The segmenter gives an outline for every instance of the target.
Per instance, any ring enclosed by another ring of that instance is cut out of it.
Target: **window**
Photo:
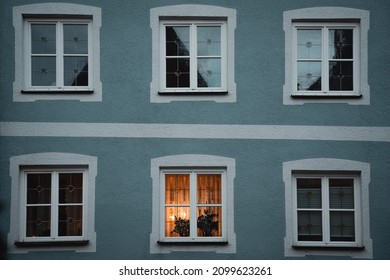
[[[96,252],[96,234],[94,230],[95,180],[97,169],[96,158],[84,155],[56,153],[40,153],[11,157],[10,173],[12,181],[10,231],[8,235],[8,247],[10,253],[23,253],[38,250],[73,250],[77,252]]]
[[[305,102],[347,102],[351,104],[369,104],[369,88],[367,84],[367,50],[368,12],[359,10],[344,8],[311,8],[284,12],[284,26],[286,37],[286,67],[285,71],[286,79],[284,89],[284,104],[301,104]]]
[[[372,242],[370,238],[369,225],[368,187],[369,181],[369,165],[365,163],[336,159],[308,159],[283,163],[285,188],[286,210],[286,223],[285,256],[321,255],[332,255],[349,256],[359,258],[372,258]]]
[[[14,101],[57,100],[66,100],[73,99],[83,101],[101,101],[100,63],[99,30],[101,23],[101,9],[93,7],[73,4],[53,3],[35,4],[14,7],[15,47],[15,54],[16,62],[15,66]]]
[[[153,79],[151,85],[151,102],[163,102],[193,100],[210,100],[218,102],[235,102],[234,63],[234,44],[235,10],[212,6],[200,5],[178,5],[155,8],[151,9],[151,19],[153,50]]]
[[[152,159],[153,199],[153,221],[150,242],[151,253],[168,253],[172,251],[215,251],[221,253],[235,253],[236,243],[234,230],[233,191],[233,182],[235,174],[235,164],[233,159],[221,157],[201,155],[179,155]]]

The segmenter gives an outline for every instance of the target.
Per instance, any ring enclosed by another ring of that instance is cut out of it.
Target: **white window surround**
[[[8,236],[8,253],[26,253],[30,251],[64,251],[87,252],[96,252],[95,214],[95,178],[97,175],[97,157],[76,154],[62,153],[39,153],[10,157],[10,164],[11,188],[11,200],[10,229]],[[20,237],[20,231],[24,229],[22,218],[20,211],[21,205],[20,200],[23,196],[21,189],[22,178],[25,169],[30,170],[36,168],[40,170],[47,169],[75,168],[81,166],[85,169],[84,173],[87,184],[84,188],[87,196],[84,205],[84,234],[83,238],[89,243],[81,245],[70,244],[65,246],[57,245],[54,243],[49,246],[20,246],[16,246],[14,242],[21,242]]]
[[[236,236],[234,230],[234,189],[235,167],[235,159],[217,156],[190,154],[183,155],[177,155],[155,158],[151,160],[151,172],[153,193],[152,202],[152,231],[150,235],[150,253],[169,253],[173,251],[212,251],[218,253],[236,253]],[[187,170],[192,169],[206,169],[210,168],[224,170],[226,178],[226,200],[224,204],[225,209],[224,236],[226,242],[219,244],[216,242],[207,243],[207,242],[187,244],[187,243],[178,244],[178,242],[170,242],[168,241],[161,243],[161,224],[160,220],[161,214],[161,197],[163,192],[161,178],[161,171],[170,168]]]
[[[204,101],[227,102],[236,102],[236,85],[234,79],[234,33],[236,25],[236,10],[222,7],[206,5],[190,5],[185,4],[181,5],[168,6],[152,8],[150,11],[150,26],[152,30],[152,80],[150,84],[150,103],[167,103],[173,101]],[[162,67],[160,59],[161,34],[160,29],[160,20],[178,20],[178,22],[185,20],[195,20],[214,21],[222,20],[226,21],[226,25],[227,29],[226,34],[227,45],[226,56],[226,88],[227,94],[191,94],[187,95],[183,94],[177,95],[173,93],[168,95],[160,95],[161,87],[160,81],[161,77]]]
[[[15,30],[15,80],[13,86],[13,102],[30,102],[38,100],[68,100],[91,101],[102,101],[102,85],[100,79],[100,38],[101,16],[101,9],[96,7],[75,4],[59,3],[42,3],[36,4],[17,6],[13,8],[13,23]],[[84,89],[55,91],[46,90],[34,91],[27,90],[27,83],[28,75],[26,72],[26,56],[27,44],[26,40],[27,37],[25,25],[26,20],[33,18],[48,19],[53,17],[57,20],[61,20],[62,18],[75,20],[89,18],[91,27],[90,35],[90,65],[88,65],[90,76],[88,91],[84,91]]]
[[[326,158],[319,158],[317,159],[308,159],[292,161],[283,163],[283,178],[285,185],[285,204],[286,226],[286,235],[284,241],[284,249],[286,257],[303,257],[309,255],[334,256],[348,256],[354,258],[364,258],[371,259],[373,256],[373,247],[370,235],[369,208],[369,194],[370,172],[370,165],[367,163],[349,160]],[[317,246],[300,248],[294,247],[294,220],[293,203],[294,199],[293,186],[293,180],[295,172],[299,174],[310,173],[314,172],[319,173],[336,174],[353,172],[351,173],[359,174],[360,180],[360,207],[361,227],[359,228],[361,236],[361,246],[365,248],[360,251],[345,247],[335,250],[326,247],[322,248],[318,248]]]
[[[316,7],[314,8],[309,8],[286,11],[283,14],[283,26],[285,34],[285,83],[283,87],[283,105],[301,105],[307,103],[346,103],[352,105],[370,105],[370,91],[368,83],[368,41],[369,19],[369,11],[363,10],[340,7]],[[305,24],[322,22],[331,23],[339,23],[344,24],[348,22],[358,23],[359,27],[358,42],[360,52],[354,55],[358,62],[355,68],[359,72],[355,74],[358,79],[358,92],[353,93],[356,96],[330,96],[326,97],[318,96],[307,96],[301,95],[298,97],[294,97],[296,83],[293,69],[294,61],[293,47],[294,41],[294,29],[293,25],[299,21]]]

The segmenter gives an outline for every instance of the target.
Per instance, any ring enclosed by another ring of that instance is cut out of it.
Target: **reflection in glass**
[[[80,205],[73,206],[59,206],[58,219],[59,219],[58,228],[58,235],[61,236],[81,236],[82,234],[82,206]]]
[[[200,56],[220,56],[221,54],[221,27],[217,26],[201,26],[197,27],[197,55]]]
[[[166,29],[166,55],[169,56],[186,56],[190,55],[189,38],[189,27],[177,26],[167,26]]]
[[[321,62],[298,62],[298,73],[297,89],[301,91],[317,91],[321,90]]]
[[[352,59],[353,57],[353,30],[351,29],[330,29],[329,32],[329,38],[328,36],[329,44],[329,58],[332,59]]]
[[[301,29],[297,31],[298,48],[298,52],[297,55],[298,59],[321,59],[322,47],[322,33],[321,29],[316,30],[308,29]]]
[[[322,241],[322,212],[320,211],[298,211],[298,241]]]
[[[88,25],[86,24],[64,24],[63,28],[64,34],[64,53],[67,54],[88,54]]]
[[[31,24],[31,54],[56,54],[56,24]]]
[[[56,84],[56,58],[54,57],[40,56],[33,56],[31,59],[32,82],[32,86],[55,86]]]
[[[352,211],[330,211],[330,241],[348,241],[352,242],[355,241],[355,233],[354,212]]]
[[[167,58],[166,61],[166,86],[172,88],[178,88],[189,87],[190,85],[190,60],[187,58],[182,59],[176,58]]]
[[[65,57],[64,58],[64,85],[67,86],[88,86],[88,57],[82,56],[67,56]]]
[[[353,62],[351,61],[331,61],[333,62],[329,62],[329,89],[335,91],[349,91],[353,90]]]
[[[27,211],[26,216],[26,237],[45,237],[50,236],[51,220],[51,206],[28,206],[26,210]]]
[[[198,58],[198,87],[221,87],[221,60],[218,58]]]

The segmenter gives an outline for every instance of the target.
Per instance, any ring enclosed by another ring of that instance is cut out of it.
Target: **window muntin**
[[[26,61],[26,88],[29,90],[91,90],[91,66],[91,22],[87,20],[76,21],[72,20],[26,20],[26,32],[28,35]]]
[[[161,21],[160,26],[162,42],[161,51],[162,55],[161,62],[162,67],[160,92],[211,92],[226,91],[226,77],[227,73],[226,64],[226,22],[222,21],[212,21],[208,22],[196,21]]]
[[[79,169],[74,170],[62,169],[56,170],[23,170],[22,198],[21,220],[23,224],[20,238],[24,241],[50,241],[83,240],[85,228],[85,216],[84,212],[85,206],[85,189],[86,183],[85,170]]]
[[[293,179],[294,210],[294,229],[296,233],[294,236],[294,242],[296,246],[361,246],[361,239],[359,227],[361,223],[360,220],[360,202],[359,176],[339,176],[325,175],[311,176],[303,175],[295,175]]]
[[[356,95],[359,91],[358,53],[359,53],[358,45],[359,37],[358,24],[352,23],[345,24],[335,23],[329,23],[325,24],[317,23],[293,23],[294,33],[293,31],[294,52],[293,57],[295,66],[294,87],[294,95]]]
[[[225,195],[224,180],[225,172],[217,170],[215,171],[190,170],[185,172],[181,171],[174,172],[170,171],[162,171],[164,186],[163,208],[162,210],[164,222],[161,239],[165,241],[224,241],[224,226],[225,221],[224,214],[225,209],[224,205]]]

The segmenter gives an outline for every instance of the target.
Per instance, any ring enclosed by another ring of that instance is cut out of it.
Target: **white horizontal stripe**
[[[66,123],[44,122],[0,122],[0,136],[23,137],[108,137],[131,138],[160,138],[203,139],[264,139],[287,140],[324,140],[347,141],[363,141],[390,142],[390,127],[326,126],[308,126],[286,125],[236,125],[214,124],[141,124],[109,123]]]

